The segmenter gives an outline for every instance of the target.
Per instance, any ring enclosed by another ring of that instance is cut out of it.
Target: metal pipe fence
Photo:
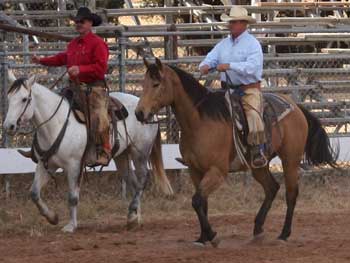
[[[246,6],[250,12],[270,14],[270,21],[264,21],[251,25],[250,31],[258,37],[264,47],[273,47],[285,45],[289,48],[293,45],[298,48],[303,45],[312,46],[317,53],[278,53],[275,48],[265,49],[273,53],[265,53],[264,64],[264,75],[263,88],[269,92],[278,92],[291,95],[295,100],[312,110],[327,126],[329,132],[338,136],[349,134],[350,90],[350,75],[349,65],[350,54],[327,54],[319,53],[322,42],[335,43],[343,41],[343,45],[347,45],[350,38],[348,27],[350,19],[346,18],[279,18],[273,17],[272,12],[280,10],[301,10],[306,7],[315,10],[341,9],[348,10],[350,6],[346,3],[341,4],[322,3],[260,6]],[[111,59],[109,66],[108,80],[112,83],[112,90],[118,90],[139,95],[141,91],[140,85],[144,72],[144,67],[140,56],[150,54],[144,51],[150,48],[156,56],[161,57],[163,62],[179,66],[192,73],[195,78],[199,77],[197,69],[199,62],[205,57],[200,55],[189,55],[188,51],[201,47],[211,47],[229,32],[222,27],[226,23],[218,22],[210,23],[170,24],[143,26],[120,26],[110,25],[96,28],[96,32],[109,39]],[[53,82],[59,75],[60,69],[49,74],[45,72],[45,67],[31,64],[27,59],[32,55],[52,55],[65,48],[66,42],[52,42],[40,43],[40,47],[29,41],[0,42],[1,80],[3,87],[1,91],[1,111],[0,122],[6,112],[6,104],[7,72],[9,68],[21,75],[32,73],[39,74],[40,81],[49,84]],[[196,10],[201,10],[205,14],[217,14],[229,9],[231,6],[193,6],[191,7],[178,7],[99,10],[109,18],[121,16],[154,15],[175,16],[181,14],[192,14]],[[68,18],[77,11],[27,11],[5,11],[15,19],[29,20],[34,19],[53,19],[60,20]],[[177,142],[179,137],[176,121],[169,110],[161,112],[161,118],[168,119],[162,130],[166,142]],[[42,29],[46,31],[54,31],[71,34],[73,30],[67,27],[50,26]],[[208,81],[214,89],[218,86],[218,74],[208,76]],[[2,134],[0,129],[2,147],[9,145],[9,139]],[[13,146],[21,146],[24,141],[16,139],[10,143]],[[205,36],[203,39],[189,39],[186,37]],[[284,34],[278,38],[274,34]]]

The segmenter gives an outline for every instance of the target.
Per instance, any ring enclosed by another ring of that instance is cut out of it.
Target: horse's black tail
[[[334,148],[332,148],[329,138],[325,130],[322,126],[320,120],[309,111],[302,106],[298,105],[302,111],[307,120],[309,128],[308,129],[308,133],[307,140],[305,148],[305,160],[307,164],[318,166],[318,165],[327,164],[335,168],[338,168],[336,162],[339,156],[339,144]]]

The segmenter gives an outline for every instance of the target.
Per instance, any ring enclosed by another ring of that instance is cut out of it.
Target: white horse
[[[164,171],[160,145],[160,134],[158,124],[143,125],[137,121],[134,112],[139,99],[133,95],[116,92],[110,94],[120,100],[128,110],[129,114],[125,121],[127,134],[122,121],[117,121],[120,143],[120,148],[113,158],[125,179],[130,173],[130,158],[133,162],[138,179],[134,176],[133,185],[136,191],[129,207],[127,223],[129,227],[137,225],[141,219],[140,203],[142,194],[149,175],[147,164],[149,160],[157,182],[165,194],[172,194],[172,189]],[[31,120],[36,127],[46,121],[54,114],[52,118],[38,129],[37,135],[40,148],[46,150],[53,144],[65,122],[69,111],[69,103],[64,99],[56,114],[54,113],[61,100],[61,96],[53,92],[47,88],[35,82],[35,76],[25,79],[16,79],[13,73],[9,70],[9,82],[11,87],[8,93],[9,109],[4,124],[5,131],[11,135],[15,134],[22,122]],[[36,168],[34,180],[31,189],[31,197],[42,215],[52,224],[57,225],[59,220],[57,214],[47,207],[41,196],[41,190],[58,168],[62,168],[68,179],[69,190],[68,201],[70,213],[70,222],[61,230],[65,232],[74,232],[77,227],[77,206],[79,201],[81,161],[87,141],[87,133],[86,126],[78,122],[70,113],[66,130],[58,150],[49,160],[46,167],[35,150],[36,157],[39,161]]]

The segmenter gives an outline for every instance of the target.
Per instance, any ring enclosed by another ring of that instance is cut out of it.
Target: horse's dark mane
[[[202,85],[190,74],[181,69],[174,66],[168,66],[175,71],[181,81],[183,87],[186,92],[192,101],[194,105],[196,105],[198,111],[201,116],[206,116],[213,119],[218,120],[223,120],[230,121],[231,119],[230,113],[223,92],[213,91],[207,88]]]
[[[9,94],[13,92],[17,92],[22,85],[24,86],[24,84],[27,79],[26,77],[22,77],[17,79],[16,79],[11,86],[7,93],[8,94]]]

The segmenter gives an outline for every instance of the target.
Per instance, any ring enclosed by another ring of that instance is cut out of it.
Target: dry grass
[[[79,222],[83,224],[105,225],[112,224],[117,219],[125,219],[127,213],[128,201],[122,201],[118,192],[120,179],[110,174],[94,177],[90,175],[89,182],[83,184],[79,209]],[[31,182],[31,176],[26,176],[13,180],[12,195],[11,199],[5,199],[5,194],[1,195],[2,204],[0,208],[0,235],[6,235],[27,234],[31,236],[44,236],[50,229],[58,227],[51,226],[39,214],[36,208],[29,198],[29,190]],[[330,176],[324,177],[308,176],[301,179],[299,196],[296,213],[320,212],[331,213],[350,209],[350,202],[348,202],[350,195],[350,178],[346,176]],[[253,179],[238,175],[231,175],[223,186],[210,198],[209,205],[210,215],[233,214],[255,214],[264,198],[262,189]],[[154,191],[154,186],[150,186],[144,196],[142,208],[143,220],[147,222],[160,218],[169,219],[176,217],[184,217],[195,216],[191,206],[192,186],[188,175],[184,173],[177,175],[170,175],[173,186],[177,193],[173,198],[166,197]],[[65,180],[62,176],[58,180],[58,189],[52,181],[45,189],[43,193],[44,200],[60,215],[60,228],[68,221],[67,196],[67,186]],[[285,192],[283,184],[270,211],[275,214],[284,214],[286,208],[284,196]],[[283,181],[281,177],[277,180]]]

